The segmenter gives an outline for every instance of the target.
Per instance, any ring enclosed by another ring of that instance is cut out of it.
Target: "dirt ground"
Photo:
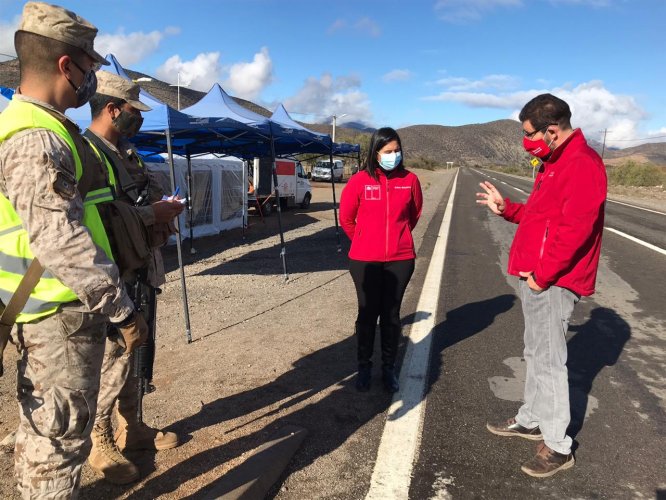
[[[351,388],[355,367],[355,347],[352,335],[356,304],[353,286],[347,270],[348,241],[341,230],[336,234],[330,184],[314,183],[312,204],[308,210],[290,209],[282,213],[289,280],[283,278],[277,213],[263,220],[252,215],[248,230],[237,229],[194,241],[195,254],[190,253],[189,241],[183,244],[187,290],[193,343],[186,344],[182,292],[175,248],[164,251],[169,274],[158,303],[157,352],[154,382],[157,390],[145,398],[145,419],[148,424],[179,433],[185,442],[181,447],[152,454],[127,455],[141,468],[142,480],[127,487],[112,486],[102,481],[85,465],[82,479],[82,498],[179,498],[203,495],[218,478],[240,464],[278,428],[291,423],[309,428],[307,453],[297,454],[292,477],[270,494],[278,498],[313,498],[325,486],[329,498],[345,498],[353,482],[352,471],[349,477],[337,477],[331,461],[344,459],[344,447],[356,438],[356,432],[334,437],[324,427],[339,422],[354,430],[369,426],[381,426],[389,399],[362,405]],[[14,394],[15,377],[12,368],[17,355],[9,348],[5,355],[6,374],[0,381],[0,439],[16,428],[18,418]],[[417,247],[453,172],[418,170],[425,196],[424,215],[415,235]],[[13,474],[13,450],[4,446],[0,453],[0,498],[17,499]],[[664,211],[666,200],[647,192],[643,204]],[[301,472],[307,465],[316,471],[309,475],[308,496],[298,485]],[[643,193],[622,193],[625,200]],[[344,184],[335,185],[338,200]]]
[[[158,300],[157,355],[153,382],[157,390],[144,398],[144,418],[148,424],[177,432],[186,441],[181,447],[152,454],[127,455],[141,468],[142,481],[126,487],[107,485],[86,464],[82,478],[82,498],[181,498],[204,493],[207,485],[244,461],[250,452],[265,442],[275,430],[290,422],[309,427],[312,414],[302,410],[317,404],[317,411],[332,414],[349,404],[354,414],[354,399],[329,398],[352,379],[355,367],[355,353],[352,334],[356,301],[347,267],[348,240],[341,229],[336,233],[330,184],[313,183],[313,199],[309,209],[291,208],[282,213],[289,280],[285,281],[280,253],[277,212],[263,219],[252,214],[248,230],[236,229],[194,241],[195,254],[191,254],[188,240],[182,245],[193,343],[187,344],[176,248],[166,248],[167,282]],[[18,416],[14,395],[16,354],[10,345],[5,354],[5,376],[0,379],[0,440],[17,427]],[[13,473],[13,449],[3,446],[0,453],[0,498],[16,498]],[[442,192],[430,188],[442,173],[418,171],[427,201],[433,197],[426,212],[432,214]],[[344,184],[335,184],[337,202]],[[373,408],[368,415],[378,416],[383,408]],[[328,366],[325,377],[317,373]]]

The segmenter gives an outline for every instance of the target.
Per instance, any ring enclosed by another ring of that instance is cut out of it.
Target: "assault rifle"
[[[139,274],[136,281],[130,288],[130,296],[134,303],[135,308],[144,318],[148,326],[149,334],[145,343],[136,348],[134,355],[133,374],[138,380],[137,422],[142,423],[142,404],[144,395],[153,392],[155,389],[152,383],[156,344],[155,345],[156,319],[156,295],[162,292],[159,288],[151,287],[147,282],[144,269]]]

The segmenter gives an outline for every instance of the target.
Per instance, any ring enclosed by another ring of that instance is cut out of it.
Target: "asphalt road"
[[[530,181],[464,168],[459,173],[431,356],[420,448],[413,472],[409,496],[414,499],[447,498],[663,498],[666,493],[666,363],[666,256],[610,231],[605,231],[596,295],[582,300],[575,309],[568,337],[568,361],[573,419],[570,431],[575,439],[576,467],[545,480],[533,479],[520,472],[520,465],[534,454],[536,443],[516,438],[502,438],[486,432],[485,422],[512,417],[520,404],[524,374],[522,354],[522,315],[516,293],[517,279],[506,275],[506,262],[515,227],[474,202],[480,180],[489,180],[512,199],[523,201],[531,188]],[[608,202],[606,225],[664,249],[666,245],[666,215]]]

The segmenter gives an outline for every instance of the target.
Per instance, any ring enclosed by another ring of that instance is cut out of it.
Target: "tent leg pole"
[[[181,284],[183,309],[184,309],[186,336],[187,344],[192,342],[187,294],[182,252],[181,229],[180,219],[178,216],[175,220],[177,230],[176,241]],[[167,141],[167,151],[169,159],[169,165],[170,171],[172,192],[175,192],[176,187],[175,180],[175,173],[170,133],[167,129],[166,137]]]
[[[243,160],[242,188],[242,201],[243,205],[242,212],[242,236],[245,240],[245,233],[247,228],[248,222],[248,190],[249,186],[248,173],[249,164],[247,160]]]
[[[289,279],[287,266],[286,251],[286,247],[285,243],[281,217],[281,206],[279,194],[278,182],[276,168],[276,159],[273,135],[271,131],[271,143],[272,165],[272,174],[277,205],[278,222],[281,245],[280,257],[282,261],[284,278],[285,282]]]
[[[337,210],[336,195],[334,173],[334,169],[332,147],[331,145],[330,157],[331,175],[331,181],[333,200],[333,207],[334,215],[335,227],[337,242],[337,252],[341,254],[341,243],[339,227],[338,223]]]
[[[194,216],[193,218],[192,199],[192,177],[191,158],[188,152],[187,157],[187,188],[188,204],[189,226],[189,240],[190,254],[194,254],[197,252],[193,247],[193,224]]]

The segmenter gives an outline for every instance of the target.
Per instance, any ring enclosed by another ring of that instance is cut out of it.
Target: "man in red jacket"
[[[516,436],[539,441],[536,455],[521,467],[522,471],[534,477],[547,477],[575,465],[571,450],[572,438],[566,433],[570,420],[566,333],[574,306],[582,296],[593,295],[600,253],[607,185],[605,166],[597,153],[589,147],[580,129],[573,130],[570,124],[571,112],[566,102],[550,94],[542,94],[529,101],[518,115],[523,127],[523,144],[527,152],[543,161],[527,203],[523,204],[504,199],[490,182],[480,183],[485,192],[477,194],[478,202],[509,221],[519,224],[510,251],[508,269],[509,274],[518,276],[525,326],[524,336],[526,371],[524,402],[516,416],[505,422],[487,425],[489,432],[502,436]]]

